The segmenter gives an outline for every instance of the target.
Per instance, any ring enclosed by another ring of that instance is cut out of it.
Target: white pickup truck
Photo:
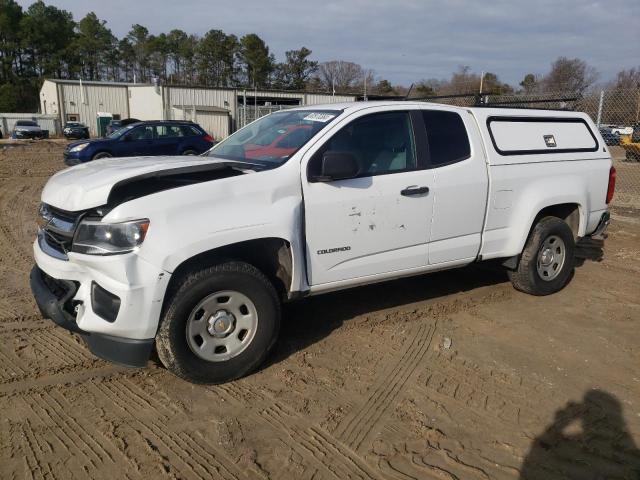
[[[454,107],[416,102],[367,102],[295,108],[266,116],[241,129],[201,157],[125,158],[90,162],[57,173],[45,184],[39,215],[40,228],[34,246],[36,265],[31,274],[32,291],[44,316],[83,336],[94,355],[123,365],[145,366],[154,345],[163,364],[176,375],[194,382],[216,383],[238,378],[253,370],[263,361],[279,335],[281,301],[400,277],[459,267],[489,259],[501,259],[516,289],[535,295],[559,292],[573,276],[575,241],[582,236],[602,236],[609,222],[608,204],[613,194],[616,174],[603,139],[587,115],[574,112]]]

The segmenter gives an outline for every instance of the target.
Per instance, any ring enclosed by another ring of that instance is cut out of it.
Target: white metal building
[[[40,94],[41,113],[58,116],[62,124],[68,121],[79,121],[89,126],[92,135],[97,135],[97,114],[108,114],[114,119],[135,118],[141,120],[190,119],[199,124],[216,139],[224,138],[238,128],[257,117],[271,111],[293,106],[356,101],[356,95],[334,95],[318,93],[266,90],[249,90],[230,88],[155,85],[107,82],[97,82],[52,79],[44,81]]]

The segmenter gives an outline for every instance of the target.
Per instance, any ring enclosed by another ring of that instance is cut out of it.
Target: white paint
[[[585,123],[535,122],[491,121],[489,127],[494,137],[497,147],[504,152],[510,152],[524,150],[550,150],[554,148],[559,150],[566,149],[590,149],[596,147],[596,142]],[[555,147],[548,146],[545,141],[545,136],[551,136],[555,141]]]
[[[512,110],[488,109],[468,109],[413,102],[370,102],[326,105],[313,108],[336,110],[338,117],[282,166],[269,171],[255,172],[155,193],[118,205],[102,220],[108,223],[147,217],[151,221],[147,238],[137,252],[121,256],[99,257],[71,253],[68,263],[49,257],[34,245],[36,261],[50,276],[82,282],[76,298],[86,305],[78,321],[82,329],[133,338],[151,338],[155,334],[165,291],[171,273],[183,262],[200,253],[239,242],[263,238],[279,238],[291,243],[293,259],[293,276],[289,291],[318,293],[465,265],[482,255],[482,259],[508,257],[521,252],[535,216],[543,208],[561,203],[578,203],[580,211],[579,236],[593,232],[602,213],[607,209],[605,198],[611,158],[607,151],[503,156],[494,150],[485,121],[490,115],[514,115]],[[306,176],[308,161],[329,138],[357,117],[384,111],[438,109],[458,112],[463,118],[471,144],[471,158],[439,168],[339,181],[310,183]],[[115,183],[137,175],[211,161],[201,157],[107,159],[77,166],[54,175],[43,189],[42,200],[64,210],[75,211],[103,205]],[[91,310],[87,291],[93,279],[125,300],[115,323],[102,322]],[[518,111],[518,115],[584,117],[603,146],[603,141],[586,115],[568,112]],[[428,196],[401,197],[400,190],[412,185],[430,187]],[[554,130],[559,145],[583,145],[582,133],[575,139],[564,139],[570,130]],[[540,130],[521,131],[524,147]],[[513,139],[508,141],[513,148],[522,149]],[[556,129],[555,123],[549,120],[548,129]]]

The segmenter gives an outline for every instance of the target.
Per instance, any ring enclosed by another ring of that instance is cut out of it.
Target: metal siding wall
[[[128,87],[129,99],[130,117],[142,120],[159,120],[163,119],[163,112],[162,97],[161,93],[156,92],[156,86],[142,86],[138,87]]]
[[[168,86],[171,106],[179,105],[184,106],[194,105],[197,106],[213,106],[227,109],[233,113],[235,97],[233,89],[213,89],[174,87]]]
[[[356,96],[339,95],[321,94],[310,93],[306,95],[306,105],[331,104],[331,103],[356,102]]]
[[[196,111],[196,118],[195,122],[199,124],[208,133],[213,136],[215,140],[221,140],[225,138],[229,135],[229,115],[215,112]]]
[[[113,114],[120,114],[122,118],[126,118],[128,110],[128,105],[127,90],[126,86],[119,86],[107,85],[103,86],[93,85],[83,85],[84,93],[84,104],[83,102],[82,91],[79,84],[67,84],[63,83],[64,109],[65,115],[74,114],[79,114],[79,120],[88,126],[92,135],[97,135],[97,112],[107,112]],[[66,121],[65,117],[62,121]]]

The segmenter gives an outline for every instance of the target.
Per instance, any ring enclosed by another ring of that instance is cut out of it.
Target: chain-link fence
[[[251,105],[238,105],[238,113],[236,121],[238,129],[248,124],[261,117],[277,111],[294,107],[298,105],[257,105],[259,106]]]
[[[640,215],[640,89],[609,89],[580,94],[574,92],[495,94],[477,94],[473,93],[448,95],[438,95],[421,98],[421,100],[459,106],[478,106],[520,108],[555,109],[584,112],[590,116],[598,127],[612,155],[617,172],[617,183],[613,206],[623,208],[630,208],[629,212]]]

